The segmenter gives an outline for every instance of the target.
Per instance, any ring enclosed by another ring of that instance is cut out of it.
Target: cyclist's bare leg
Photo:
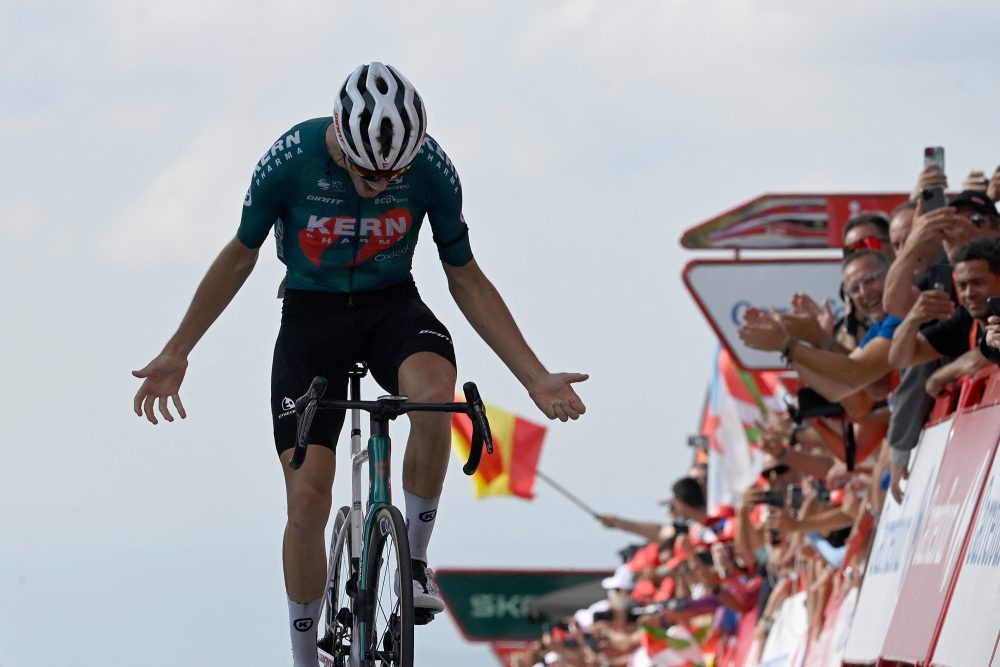
[[[332,499],[332,487],[335,470],[335,457],[333,451],[323,446],[309,445],[306,459],[300,469],[292,470],[289,465],[293,452],[291,448],[280,455],[285,480],[288,514],[283,543],[283,561],[286,590],[290,599],[297,602],[305,603],[321,598],[326,578],[326,550],[324,542],[324,530],[330,514]]]
[[[410,433],[404,457],[402,478],[404,489],[424,498],[434,498],[441,494],[450,455],[451,418],[448,413],[415,412],[408,415],[410,422]],[[406,358],[399,368],[398,379],[400,393],[415,402],[448,402],[454,400],[456,369],[447,359],[431,352],[418,352]]]

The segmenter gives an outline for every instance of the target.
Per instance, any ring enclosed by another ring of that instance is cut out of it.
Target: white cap
[[[602,580],[602,585],[605,590],[632,590],[635,585],[633,574],[626,564],[618,567],[612,576]]]

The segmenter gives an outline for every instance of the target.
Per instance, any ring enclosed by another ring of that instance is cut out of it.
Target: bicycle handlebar
[[[322,400],[328,384],[326,378],[317,375],[311,383],[305,395],[296,400],[297,423],[295,449],[290,465],[292,469],[299,469],[305,460],[309,431],[317,409],[359,409],[369,412],[376,420],[387,421],[412,411],[438,412],[462,412],[469,416],[473,426],[472,441],[468,460],[463,467],[465,475],[473,475],[478,468],[484,444],[489,455],[494,451],[492,436],[483,403],[475,383],[467,381],[463,386],[466,402],[442,403],[414,403],[395,397],[383,397],[373,401],[349,400]]]

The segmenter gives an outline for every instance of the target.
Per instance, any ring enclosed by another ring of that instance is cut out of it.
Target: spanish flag
[[[486,404],[486,412],[494,441],[494,452],[491,456],[484,451],[480,465],[473,478],[477,498],[501,495],[511,495],[527,499],[532,499],[538,461],[546,430],[545,426],[535,423],[491,405]],[[454,413],[452,417],[452,447],[463,461],[467,459],[471,447],[472,421],[463,413]]]

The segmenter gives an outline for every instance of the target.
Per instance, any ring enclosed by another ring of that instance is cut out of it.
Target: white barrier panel
[[[910,560],[915,540],[925,519],[933,488],[953,422],[949,420],[925,429],[916,452],[902,505],[898,505],[888,494],[877,528],[871,554],[868,562],[843,660],[849,663],[874,664],[878,659],[893,616],[895,606]]]
[[[808,614],[806,606],[806,593],[802,592],[791,596],[784,601],[774,618],[774,622],[768,635],[758,667],[798,667],[796,659],[801,657],[801,647],[805,642],[808,626]]]
[[[995,456],[986,484],[982,500],[971,530],[972,537],[962,563],[956,586],[931,664],[943,667],[960,667],[991,664],[991,657],[1000,660],[998,648],[1000,637],[1000,456]]]
[[[825,667],[840,667],[854,617],[859,593],[859,588],[853,587],[846,593],[840,607],[838,621],[834,627],[829,650],[829,658]]]
[[[925,664],[929,661],[933,646],[948,607],[949,595],[960,566],[960,559],[1000,436],[1000,415],[996,409],[974,409],[956,414],[948,444],[934,483],[925,520],[916,537],[910,561],[880,656],[883,660]]]

